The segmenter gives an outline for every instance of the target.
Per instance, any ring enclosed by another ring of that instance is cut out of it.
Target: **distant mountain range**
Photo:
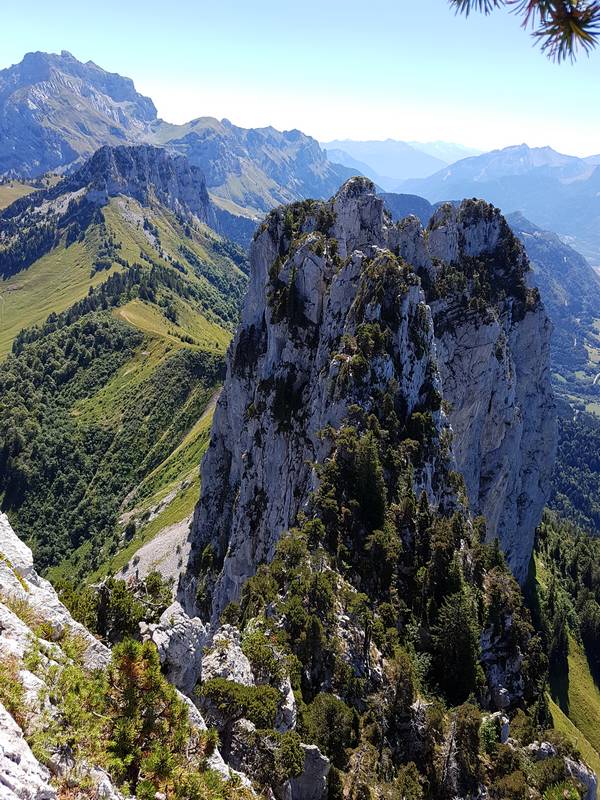
[[[461,144],[442,141],[425,142],[409,141],[408,144],[421,151],[437,158],[449,164],[461,159],[481,154],[482,150],[465,146]]]
[[[505,213],[520,212],[542,228],[553,230],[577,248],[596,266],[600,265],[600,156],[581,158],[561,154],[549,147],[531,148],[524,144],[463,159],[425,178],[408,180],[402,184],[402,191],[418,194],[433,202],[445,200],[459,200],[465,197],[482,197],[500,207]]]
[[[70,172],[103,145],[148,144],[165,148],[169,153],[186,156],[191,166],[201,169],[214,209],[217,230],[239,243],[247,244],[257,223],[272,206],[309,198],[329,198],[347,178],[358,173],[369,176],[382,191],[417,195],[433,202],[477,196],[496,204],[507,214],[519,212],[543,229],[553,230],[583,253],[594,266],[600,267],[600,155],[585,158],[563,155],[548,147],[531,148],[524,144],[477,155],[464,146],[444,142],[364,141],[334,140],[320,147],[316,140],[297,130],[280,132],[273,128],[245,129],[226,121],[203,116],[183,125],[172,125],[159,119],[153,101],[137,92],[132,80],[108,72],[90,61],[84,64],[65,51],[60,54],[30,53],[18,64],[0,71],[0,175],[12,175],[31,180],[50,171]],[[461,159],[449,165],[447,161],[460,155]]]
[[[421,151],[405,142],[390,140],[383,141],[364,141],[336,140],[322,144],[329,159],[352,168],[360,167],[367,176],[383,189],[390,191],[396,191],[404,179],[425,177],[439,170],[448,163],[436,157]]]
[[[549,147],[532,148],[525,144],[521,144],[462,159],[429,177],[432,182],[439,181],[452,184],[454,181],[469,180],[482,183],[510,176],[529,175],[534,172],[538,175],[551,177],[566,182],[589,177],[594,170],[598,157],[591,157],[587,159],[561,154]]]
[[[405,179],[426,177],[455,161],[481,152],[457,144],[442,142],[419,143],[389,139],[385,140],[356,141],[352,140],[335,140],[321,144],[330,160],[353,169],[358,169],[384,190],[392,192],[398,190]]]
[[[554,326],[552,341],[552,360],[554,389],[557,397],[580,410],[588,410],[600,400],[600,387],[598,381],[600,346],[600,279],[597,273],[580,253],[562,241],[555,233],[541,229],[518,213],[508,215],[507,219],[513,231],[524,244],[533,271],[531,281],[539,290]]]
[[[104,144],[117,145],[142,139],[157,116],[156,108],[151,100],[137,93],[132,80],[105,71],[90,61],[82,63],[64,50],[60,55],[37,52],[27,54],[20,63],[0,71],[0,173],[13,173],[22,177],[34,177],[63,167],[89,155]]]
[[[0,174],[31,178],[55,170],[63,171],[80,162],[103,145],[136,144],[143,143],[160,145],[175,153],[186,155],[192,165],[200,167],[205,174],[207,186],[219,206],[234,213],[257,218],[275,205],[308,197],[328,197],[355,171],[330,162],[314,139],[296,130],[283,132],[270,128],[246,130],[212,118],[201,118],[184,125],[171,125],[158,119],[154,103],[137,92],[131,80],[105,71],[92,62],[82,63],[64,50],[60,55],[36,52],[27,54],[21,63],[0,71]]]
[[[308,197],[323,198],[331,196],[343,181],[356,174],[355,170],[329,161],[316,140],[297,130],[281,132],[271,127],[256,129],[246,129],[233,125],[230,121],[204,117],[183,125],[171,125],[159,120],[152,124],[148,136],[148,140],[169,150],[187,156],[190,162],[203,170],[209,190],[218,205],[234,213],[261,216],[274,206]]]

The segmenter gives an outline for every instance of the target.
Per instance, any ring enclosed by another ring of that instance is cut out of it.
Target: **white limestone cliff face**
[[[410,269],[398,270],[396,259],[385,246],[387,233],[382,204],[363,181],[349,181],[332,202],[332,238],[327,240],[317,229],[320,206],[307,213],[301,228],[302,238],[285,259],[278,258],[286,238],[282,213],[274,212],[257,237],[252,250],[252,277],[240,326],[229,355],[226,383],[215,413],[210,446],[202,467],[203,493],[192,526],[192,558],[200,558],[207,545],[222,568],[212,591],[214,619],[229,601],[237,599],[244,584],[260,562],[270,560],[279,537],[294,521],[318,482],[314,464],[327,458],[332,442],[321,435],[328,427],[339,428],[356,402],[368,413],[393,381],[398,403],[407,417],[441,388],[435,362],[434,336],[431,315],[417,277]],[[394,318],[393,352],[374,356],[376,382],[363,384],[354,375],[359,370],[346,343],[364,324],[380,319],[383,314]],[[445,493],[434,463],[415,479],[441,501]],[[181,594],[186,607],[192,612],[198,588],[193,581],[183,581]],[[439,409],[433,413],[439,434],[446,424]],[[281,266],[275,275],[273,264]]]
[[[89,187],[87,196],[90,201],[107,202],[108,198],[120,195],[133,197],[146,206],[153,198],[174,211],[186,215],[190,212],[203,222],[216,229],[217,220],[214,208],[210,200],[202,170],[192,165],[185,157],[169,155],[166,150],[148,145],[114,147],[106,146],[99,149],[80,169],[75,172],[70,180],[74,185]]]
[[[281,533],[294,524],[318,481],[314,465],[327,459],[331,441],[320,434],[329,426],[339,427],[355,402],[368,412],[390,386],[406,420],[414,410],[432,410],[438,440],[450,422],[455,436],[451,453],[435,446],[414,479],[416,492],[424,488],[433,504],[443,507],[457,501],[446,480],[453,463],[463,473],[472,510],[487,515],[487,538],[498,537],[517,578],[525,578],[536,526],[546,498],[555,445],[555,420],[548,365],[550,326],[539,297],[525,287],[526,256],[498,211],[482,202],[466,201],[457,209],[442,207],[426,231],[414,217],[393,225],[371,183],[365,179],[351,179],[328,204],[297,204],[293,243],[285,208],[273,212],[255,237],[251,254],[252,274],[241,323],[229,353],[226,382],[214,418],[211,442],[202,467],[202,494],[192,523],[190,569],[180,584],[180,599],[187,611],[216,619],[228,602],[235,599],[259,563],[270,560]],[[376,382],[364,387],[356,377],[358,366],[347,343],[363,324],[382,318],[393,328],[393,355],[374,356]],[[490,281],[484,286],[475,274],[480,268]],[[440,396],[447,401],[447,418],[439,406]]]
[[[79,623],[75,621],[60,600],[51,584],[37,574],[34,568],[31,550],[15,534],[5,514],[0,513],[0,655],[4,657],[15,656],[21,660],[29,646],[31,632],[26,622],[22,621],[11,608],[14,602],[27,605],[33,615],[40,617],[51,631],[51,641],[58,641],[67,631],[77,634],[85,643],[84,663],[88,669],[104,668],[110,660],[110,651]]]
[[[465,304],[463,294],[456,292],[432,301],[431,306],[436,328],[437,361],[442,380],[444,398],[450,404],[449,418],[454,434],[453,450],[457,465],[465,480],[473,513],[485,516],[490,537],[498,537],[514,575],[521,582],[525,580],[537,524],[550,489],[549,485],[556,447],[556,426],[554,400],[550,385],[550,322],[536,294],[523,298],[514,276],[526,275],[528,265],[525,253],[518,248],[503,218],[496,211],[474,225],[466,208],[443,207],[432,218],[428,240],[429,253],[439,272],[439,262],[471,265],[474,261],[489,260],[493,277],[492,292],[499,295],[493,307],[482,308],[472,302]]]
[[[175,602],[163,612],[157,625],[149,626],[149,630],[142,630],[142,634],[150,636],[157,647],[163,670],[168,679],[180,691],[187,695],[192,693],[201,671],[202,655],[207,633],[207,626],[196,617],[190,618],[183,610],[178,602]]]
[[[56,800],[56,790],[50,784],[50,771],[38,762],[24,738],[22,730],[4,707],[0,703],[0,800]]]

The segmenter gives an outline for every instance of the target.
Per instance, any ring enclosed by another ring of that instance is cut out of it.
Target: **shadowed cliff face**
[[[230,350],[227,377],[215,416],[210,446],[202,467],[202,493],[191,532],[193,562],[180,593],[192,609],[199,589],[193,576],[209,558],[211,567],[201,580],[202,613],[217,616],[264,560],[269,562],[281,533],[295,523],[318,483],[319,468],[332,452],[327,430],[337,430],[355,413],[372,413],[388,397],[401,424],[413,431],[416,414],[428,420],[429,427],[412,465],[413,487],[444,514],[462,501],[453,470],[461,470],[472,512],[488,517],[487,538],[498,537],[517,578],[525,578],[536,526],[547,494],[555,444],[554,408],[548,370],[550,325],[537,293],[526,286],[527,258],[498,211],[482,202],[467,201],[458,208],[441,207],[425,231],[414,217],[393,225],[369,180],[352,178],[329,203],[308,202],[273,211],[256,236],[252,249],[252,276],[240,327]],[[384,341],[377,340],[375,329],[385,329]]]

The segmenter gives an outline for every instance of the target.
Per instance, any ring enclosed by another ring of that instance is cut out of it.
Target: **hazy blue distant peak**
[[[404,179],[426,177],[446,166],[447,162],[412,146],[405,142],[388,139],[384,141],[373,140],[367,141],[335,140],[321,145],[329,152],[333,150],[342,151],[356,161],[360,162],[369,167],[372,172],[378,176],[382,176],[379,183],[387,189],[392,190],[397,187],[397,182]]]
[[[444,161],[449,164],[467,157],[479,155],[484,151],[457,143],[441,141],[426,142],[409,141],[408,144],[421,151]]]
[[[593,161],[560,153],[550,147],[530,147],[524,143],[461,159],[438,172],[440,179],[457,178],[484,181],[509,176],[524,175],[534,171],[543,170],[557,178],[571,179],[589,177]]]
[[[333,163],[340,164],[349,168],[357,170],[357,174],[365,175],[375,182],[379,181],[381,177],[373,170],[371,166],[353,157],[345,150],[328,147],[324,149],[327,159]]]
[[[460,160],[426,178],[407,180],[399,188],[399,192],[422,195],[433,203],[444,200],[468,197],[481,197],[502,209],[504,213],[519,211],[544,230],[552,230],[569,240],[595,267],[600,265],[600,235],[597,222],[600,215],[600,156],[593,156],[586,159],[560,153],[550,147],[530,147],[526,144],[520,144]]]

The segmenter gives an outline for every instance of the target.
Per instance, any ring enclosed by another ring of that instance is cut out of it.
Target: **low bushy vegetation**
[[[142,643],[127,639],[114,647],[110,664],[105,671],[89,672],[80,660],[54,654],[52,662],[38,656],[35,643],[26,663],[43,681],[49,703],[38,720],[25,729],[34,753],[43,763],[47,763],[67,746],[76,764],[86,764],[104,768],[124,794],[133,794],[142,800],[154,800],[158,791],[175,800],[227,800],[246,795],[244,790],[207,769],[206,760],[219,742],[214,733],[199,730],[191,724],[187,706],[162,674],[157,650],[152,642]],[[87,778],[84,773],[70,773],[67,778],[71,787],[85,788]]]
[[[172,582],[167,581],[156,571],[152,571],[143,579],[132,578],[127,581],[111,577],[96,585],[77,585],[65,579],[55,581],[54,586],[61,600],[69,610],[72,616],[89,630],[108,643],[115,644],[127,638],[140,639],[140,623],[152,624],[158,622],[162,613],[172,602]]]
[[[570,631],[583,644],[591,670],[596,679],[600,681],[600,540],[586,534],[571,523],[563,520],[551,513],[547,513],[538,531],[536,546],[539,561],[545,572],[547,581],[539,609],[542,625],[547,629],[550,648],[551,664],[557,674],[557,678],[569,672],[566,664],[569,648],[567,632]]]
[[[485,735],[484,716],[489,704],[488,676],[481,650],[482,633],[501,643],[508,658],[522,659],[522,729],[538,737],[551,722],[545,697],[547,667],[542,634],[536,634],[519,589],[504,562],[497,543],[484,544],[485,526],[481,519],[471,523],[460,510],[446,516],[431,507],[424,493],[417,498],[412,491],[413,470],[437,433],[426,409],[406,418],[385,396],[370,417],[354,407],[347,425],[323,432],[332,442],[332,454],[319,469],[320,482],[297,526],[281,537],[271,564],[261,565],[243,589],[241,599],[224,610],[223,621],[241,627],[242,645],[260,686],[246,688],[217,678],[198,687],[207,709],[216,706],[228,719],[254,713],[253,700],[279,686],[282,668],[290,676],[298,708],[297,730],[303,741],[317,744],[332,762],[329,797],[364,798],[375,787],[398,785],[415,798],[442,795],[449,779],[440,768],[439,751],[454,736],[461,792],[473,792],[479,784],[495,785],[496,797],[517,796],[534,779],[512,763],[505,763],[497,728]],[[210,602],[210,571],[215,568],[215,553],[198,560],[202,601]],[[415,749],[410,727],[415,703],[424,702],[419,747]],[[272,727],[275,710],[263,697],[262,709],[270,708],[268,718],[252,717],[257,724]],[[364,347],[376,347],[378,340],[372,330],[363,330]]]

